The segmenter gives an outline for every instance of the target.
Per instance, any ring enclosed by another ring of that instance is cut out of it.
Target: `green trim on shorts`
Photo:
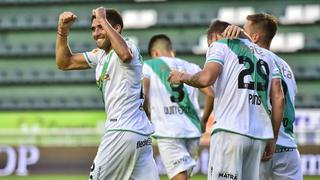
[[[259,138],[251,136],[236,132],[233,131],[220,128],[216,128],[218,129],[214,129],[211,134],[211,136],[215,133],[223,131],[226,132],[235,134],[243,136],[256,140],[271,140],[274,138]]]
[[[151,135],[152,138],[159,139],[197,139],[201,137],[202,136],[196,137],[167,137],[163,136]]]
[[[154,133],[146,134],[136,131],[127,129],[108,129],[110,130],[106,130],[106,132],[121,131],[125,131],[134,133],[145,136],[149,136]]]

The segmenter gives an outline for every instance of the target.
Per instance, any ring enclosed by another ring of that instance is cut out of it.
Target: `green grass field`
[[[36,175],[38,176],[34,176],[20,177],[16,176],[0,177],[0,180],[87,180],[88,178],[88,176],[83,176],[77,175],[71,176],[73,175],[68,176],[48,175]],[[309,176],[302,179],[307,180],[319,180],[320,178],[319,176]],[[206,176],[194,176],[190,179],[193,180],[206,180]],[[165,176],[161,176],[160,180],[167,180],[169,179]]]
[[[0,122],[0,129],[13,128],[31,127],[35,126],[41,128],[88,128],[92,128],[96,127],[99,122],[104,123],[106,116],[104,111],[56,111],[58,112],[50,111],[38,111],[34,112],[1,112],[0,117],[1,121]]]

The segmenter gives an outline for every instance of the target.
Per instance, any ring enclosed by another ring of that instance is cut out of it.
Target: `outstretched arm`
[[[56,63],[59,69],[63,70],[82,69],[87,69],[90,67],[89,66],[86,61],[82,54],[78,53],[79,54],[73,54],[68,44],[68,36],[71,25],[73,24],[77,17],[76,15],[71,12],[63,12],[59,17],[59,21],[57,30],[56,45],[56,50],[55,54],[56,58]]]
[[[133,56],[132,52],[128,46],[125,41],[120,34],[121,28],[121,26],[119,24],[114,27],[110,24],[106,18],[106,9],[102,7],[96,8],[98,9],[93,10],[92,14],[99,22],[106,33],[106,35],[109,39],[111,43],[112,48],[114,49],[116,53],[123,62],[128,63],[132,60]]]
[[[210,115],[213,109],[214,103],[214,92],[212,87],[210,86],[208,87],[199,89],[204,95],[205,93],[205,101],[203,114],[201,119],[202,129],[203,134],[206,130],[206,125]]]
[[[215,62],[205,63],[204,69],[193,75],[182,72],[181,72],[174,70],[171,72],[168,79],[171,84],[176,84],[185,83],[191,86],[199,88],[203,88],[212,85],[220,74],[222,69],[221,65]]]

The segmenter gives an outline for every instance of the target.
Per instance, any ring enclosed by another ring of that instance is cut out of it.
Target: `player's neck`
[[[268,50],[270,49],[270,45],[268,44],[262,43],[258,43],[259,46]]]
[[[108,46],[104,49],[107,55],[112,49],[112,46],[110,46],[112,45]]]

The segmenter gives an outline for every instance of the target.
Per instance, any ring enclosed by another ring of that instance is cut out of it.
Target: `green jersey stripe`
[[[285,102],[285,109],[284,114],[283,121],[285,124],[284,128],[286,133],[290,135],[292,137],[294,137],[293,127],[295,119],[295,109],[290,97],[290,95],[288,91],[288,87],[284,79],[285,79],[282,74],[280,74],[282,82],[283,90],[284,88]],[[279,70],[280,69],[281,69],[279,65],[278,65],[276,61],[274,61]]]
[[[176,92],[173,91],[172,88],[167,80],[169,76],[171,70],[169,66],[161,59],[157,58],[159,59],[154,59],[146,61],[145,62],[146,66],[147,64],[159,78],[162,83],[165,87],[168,93],[173,96],[176,96]],[[177,102],[176,102],[186,115],[200,132],[201,132],[201,128],[200,119],[195,108],[194,107],[189,97],[188,92],[184,86],[183,90],[185,94],[183,99],[181,101]]]

